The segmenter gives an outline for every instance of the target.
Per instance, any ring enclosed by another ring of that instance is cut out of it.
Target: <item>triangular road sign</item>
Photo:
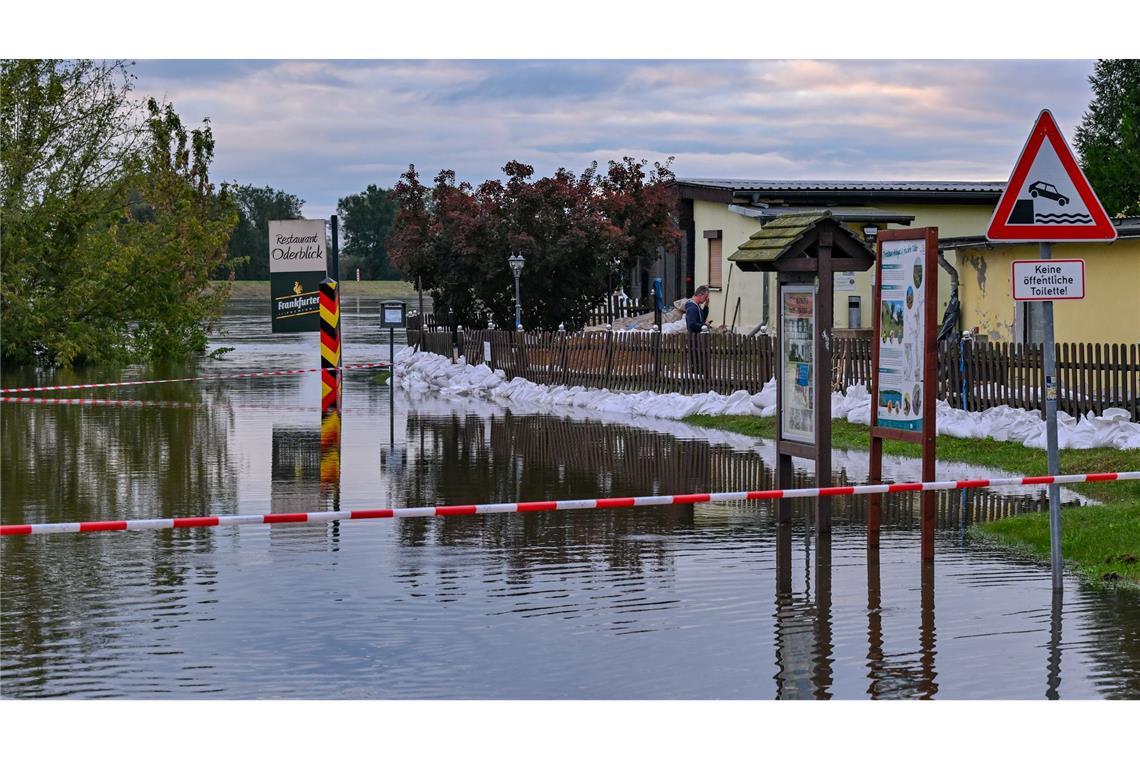
[[[988,226],[985,238],[995,241],[1063,242],[1067,241],[1116,240],[1116,230],[1077,162],[1048,109],[1041,112],[1015,166]]]

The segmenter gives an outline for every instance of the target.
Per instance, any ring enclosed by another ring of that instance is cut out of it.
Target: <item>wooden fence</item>
[[[484,344],[490,344],[491,369],[503,370],[508,378],[521,377],[542,384],[607,388],[611,390],[695,393],[710,391],[726,394],[742,389],[755,394],[773,377],[777,363],[775,340],[767,336],[609,331],[587,332],[430,331],[409,332],[409,342],[417,342],[422,349],[447,356],[464,355],[470,363],[484,363]],[[979,411],[1001,405],[1044,411],[1043,351],[1041,344],[967,343],[939,346],[938,397],[956,408]],[[1066,344],[1057,344],[1058,409],[1075,416],[1112,407],[1127,409],[1133,421],[1140,421],[1140,344]],[[852,385],[871,386],[871,341],[867,338],[834,338],[832,387],[838,391]]]
[[[635,317],[650,313],[653,309],[653,298],[633,299],[617,294],[612,294],[601,304],[593,309],[587,319],[586,326],[594,326],[612,324],[615,320]]]

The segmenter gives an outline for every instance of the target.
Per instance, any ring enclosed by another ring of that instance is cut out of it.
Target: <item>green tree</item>
[[[131,96],[133,80],[125,64],[54,61],[0,62],[0,185],[3,203],[0,249],[2,256],[0,356],[12,363],[49,362],[63,364],[179,356],[205,348],[205,329],[220,312],[229,287],[211,288],[206,275],[220,264],[236,215],[226,192],[215,192],[206,173],[215,148],[209,124],[187,133],[171,106],[149,101],[145,112]]]
[[[599,177],[595,164],[578,176],[562,168],[549,177],[534,179],[532,166],[513,161],[502,167],[507,181],[489,180],[476,187],[456,181],[454,171],[441,171],[430,189],[421,184],[413,165],[401,178],[394,192],[400,209],[389,242],[394,264],[411,280],[432,291],[438,319],[479,327],[489,319],[502,326],[514,325],[514,280],[506,258],[516,252],[526,257],[521,279],[523,325],[537,329],[578,328],[611,286],[614,269],[640,261],[649,262],[680,236],[670,216],[672,205],[667,183],[672,176],[667,167],[658,165],[647,175],[644,163],[628,159],[612,163],[606,177]]]
[[[345,243],[341,254],[349,258],[348,269],[359,267],[365,279],[400,279],[400,272],[391,264],[386,241],[392,229],[398,207],[393,191],[379,188],[371,183],[364,191],[339,199],[337,208]]]
[[[1075,145],[1080,154],[1082,168],[1110,215],[1140,215],[1140,59],[1107,59],[1097,61],[1094,72],[1090,79],[1093,97],[1075,134]]]
[[[266,186],[241,185],[231,189],[238,212],[238,222],[230,239],[226,264],[215,275],[224,277],[226,266],[233,267],[235,279],[250,280],[269,280],[269,260],[268,221],[273,220],[301,219],[304,200],[292,194]]]

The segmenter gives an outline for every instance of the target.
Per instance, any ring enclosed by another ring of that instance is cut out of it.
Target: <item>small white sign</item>
[[[324,220],[270,220],[268,224],[270,268],[271,273],[290,272],[326,271],[326,233]]]
[[[1036,259],[1034,260],[1015,260],[1012,264],[1013,298],[1018,301],[1042,301],[1083,299],[1085,295],[1084,276],[1084,260]]]
[[[491,344],[488,340],[483,342],[484,357],[485,363],[489,365],[492,363],[492,351]]]

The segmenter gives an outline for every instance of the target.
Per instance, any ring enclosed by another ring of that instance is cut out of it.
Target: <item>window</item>
[[[708,241],[708,280],[707,284],[710,289],[721,289],[723,281],[722,230],[706,230],[703,235]]]

